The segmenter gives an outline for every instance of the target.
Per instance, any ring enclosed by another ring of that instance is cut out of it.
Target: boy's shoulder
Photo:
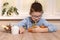
[[[44,18],[40,18],[40,21],[46,21],[46,19]]]
[[[24,19],[24,20],[28,20],[26,21],[31,20],[30,18],[32,17],[27,17],[25,18]],[[39,21],[46,21],[46,19],[44,18],[40,18]]]
[[[30,17],[27,17],[22,20],[30,20]]]

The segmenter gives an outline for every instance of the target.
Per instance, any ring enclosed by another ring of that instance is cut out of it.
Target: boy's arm
[[[24,26],[25,27],[26,27],[26,23],[28,21],[25,19],[16,24],[20,29],[20,31],[19,29],[20,33],[23,33],[25,30]]]
[[[53,25],[49,23],[44,19],[43,21],[42,21],[45,26],[47,26],[48,30],[48,32],[53,32],[57,30],[57,28]]]
[[[44,25],[45,26],[47,27],[45,28],[38,27],[33,29],[32,28],[33,32],[53,32],[57,30],[55,26],[49,23],[45,20],[41,20],[41,21]]]
[[[27,20],[25,19],[21,21],[16,24],[19,28],[20,27],[26,26]]]
[[[42,28],[39,27],[32,29],[32,32],[48,32],[48,28]]]
[[[48,32],[48,28],[40,28],[40,32]]]

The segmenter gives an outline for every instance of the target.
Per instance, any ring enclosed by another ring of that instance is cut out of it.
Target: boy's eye
[[[31,16],[37,18],[40,17],[42,16],[33,16],[33,15]]]

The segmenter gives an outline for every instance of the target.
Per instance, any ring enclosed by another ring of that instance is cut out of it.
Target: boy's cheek
[[[32,18],[33,21],[36,21],[34,20],[36,19]]]

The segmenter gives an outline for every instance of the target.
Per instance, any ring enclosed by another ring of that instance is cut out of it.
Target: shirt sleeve
[[[16,24],[18,27],[22,27],[26,26],[27,20],[25,19],[21,21]]]
[[[48,31],[51,32],[55,32],[57,29],[55,26],[49,23],[44,19],[43,21],[42,21],[44,25],[48,27]]]

